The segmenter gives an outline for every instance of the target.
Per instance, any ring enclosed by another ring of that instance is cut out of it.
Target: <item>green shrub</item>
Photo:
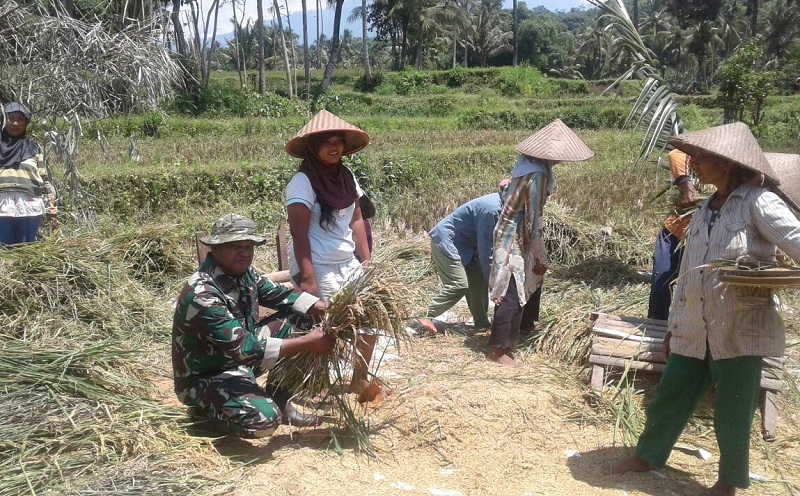
[[[491,129],[500,130],[537,129],[549,123],[556,118],[560,118],[568,126],[578,129],[597,129],[606,128],[617,129],[621,128],[628,114],[628,109],[624,107],[609,107],[601,108],[590,106],[579,107],[537,110],[504,110],[500,111],[468,110],[459,115],[457,119],[457,124],[460,129]]]

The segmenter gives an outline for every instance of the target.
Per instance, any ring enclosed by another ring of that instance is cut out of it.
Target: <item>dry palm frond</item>
[[[412,317],[415,298],[412,279],[403,278],[410,272],[410,264],[402,262],[414,251],[413,247],[405,246],[391,250],[364,270],[363,274],[342,288],[334,297],[322,324],[323,331],[336,337],[338,345],[330,355],[297,354],[281,360],[270,373],[270,382],[289,389],[295,396],[309,398],[326,391],[334,402],[339,418],[339,423],[353,433],[356,438],[359,449],[368,454],[374,454],[369,438],[369,424],[360,413],[356,400],[342,393],[338,393],[336,385],[346,384],[348,371],[359,358],[356,344],[360,341],[364,331],[391,339],[400,350],[411,338],[405,330],[406,323]],[[373,381],[380,382],[376,370],[371,372]]]

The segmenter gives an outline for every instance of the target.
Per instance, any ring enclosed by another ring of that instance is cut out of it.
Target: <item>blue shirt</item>
[[[434,244],[449,258],[459,261],[465,266],[469,265],[475,258],[479,260],[484,276],[488,282],[490,272],[493,243],[493,232],[503,205],[500,193],[491,193],[472,200],[463,204],[450,214],[442,219],[429,233]]]

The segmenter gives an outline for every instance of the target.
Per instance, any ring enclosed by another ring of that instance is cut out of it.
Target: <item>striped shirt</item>
[[[56,192],[49,181],[50,177],[41,153],[17,163],[0,168],[0,216],[7,217],[23,217],[43,215],[47,206],[42,198],[47,198],[48,204],[52,207],[47,209],[49,213],[55,213],[54,201]]]
[[[770,263],[775,262],[776,246],[796,262],[800,264],[800,223],[782,200],[774,194],[760,187],[744,184],[731,193],[711,225],[712,211],[706,202],[694,215],[686,236],[686,244],[669,318],[668,328],[672,334],[671,351],[684,356],[703,359],[708,347],[714,360],[733,358],[743,356],[781,356],[785,348],[785,327],[780,317],[777,299],[770,288],[732,285],[720,283],[718,270],[707,265],[717,260],[737,260],[744,257]]]
[[[542,233],[543,228],[542,213],[548,194],[548,174],[538,171],[512,179],[505,192],[505,203],[494,231],[494,250],[489,284],[491,299],[505,297],[512,274],[515,278],[520,305],[524,305],[528,299],[541,285],[549,264],[545,244]]]

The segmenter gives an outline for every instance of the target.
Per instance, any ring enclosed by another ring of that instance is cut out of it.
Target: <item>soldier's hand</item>
[[[316,327],[303,337],[306,342],[306,351],[316,354],[324,354],[328,353],[332,350],[335,343],[335,337],[329,334],[326,334],[321,328]]]

